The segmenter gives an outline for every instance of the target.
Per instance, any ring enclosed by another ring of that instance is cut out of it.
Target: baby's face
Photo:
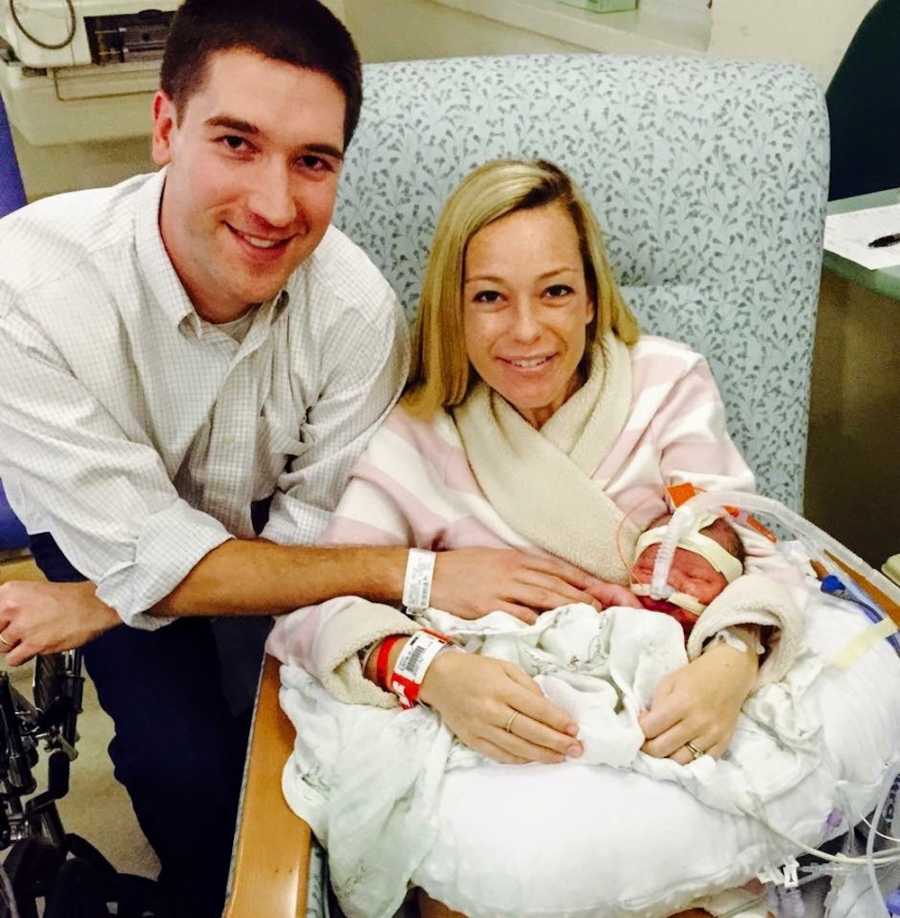
[[[685,593],[693,597],[705,605],[710,603],[728,585],[725,576],[717,571],[709,562],[699,555],[686,549],[677,547],[669,570],[668,583],[675,591]],[[654,544],[645,549],[637,559],[631,570],[632,582],[646,584],[651,582],[654,564],[660,545]]]

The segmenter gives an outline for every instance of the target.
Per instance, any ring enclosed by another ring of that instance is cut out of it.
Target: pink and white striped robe
[[[536,549],[505,523],[486,500],[469,465],[452,418],[443,411],[427,422],[410,417],[401,404],[393,410],[358,462],[324,537],[327,544],[405,545],[436,550],[476,547]],[[664,487],[686,480],[705,490],[754,490],[754,477],[727,433],[722,400],[705,359],[684,345],[660,337],[642,336],[630,350],[632,365],[632,405],[621,434],[591,477],[601,482],[608,496],[640,525],[665,512]],[[357,651],[391,633],[412,633],[418,626],[397,609],[354,597],[344,597],[298,610],[278,620],[267,649],[284,663],[300,666],[318,678],[333,695],[343,701],[392,706],[397,700],[363,677]],[[761,681],[780,679],[797,653],[802,617],[784,587],[769,575],[785,567],[766,541],[743,529],[750,575],[739,578],[709,605],[695,627],[687,651],[692,659],[708,638],[727,625],[754,622],[781,630],[761,673]],[[523,500],[534,484],[523,481]]]

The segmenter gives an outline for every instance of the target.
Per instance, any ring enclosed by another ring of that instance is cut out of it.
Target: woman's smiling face
[[[567,210],[559,203],[511,213],[482,228],[467,245],[464,270],[463,303],[465,341],[469,361],[483,381],[507,400],[533,426],[539,429],[583,382],[578,371],[586,346],[586,328],[595,313],[586,282],[576,228]]]

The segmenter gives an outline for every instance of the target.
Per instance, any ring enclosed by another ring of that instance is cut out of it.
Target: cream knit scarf
[[[538,431],[525,421],[507,401],[480,381],[463,403],[452,411],[471,468],[488,501],[507,524],[536,545],[607,581],[628,583],[628,569],[619,556],[617,538],[627,559],[633,550],[637,531],[605,493],[600,483],[590,479],[619,436],[629,412],[632,395],[630,354],[626,345],[609,331],[593,352],[590,377]]]

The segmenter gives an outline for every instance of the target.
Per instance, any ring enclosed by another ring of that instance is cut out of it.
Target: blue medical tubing
[[[886,899],[886,905],[889,916],[900,916],[900,889],[898,889],[888,895]]]
[[[13,143],[10,126],[2,100],[0,98],[0,218],[24,205],[26,201],[21,175]]]

